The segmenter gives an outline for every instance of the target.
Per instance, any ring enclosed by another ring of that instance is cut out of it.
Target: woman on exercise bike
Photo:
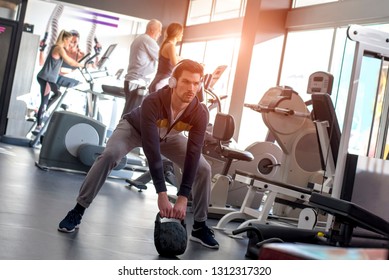
[[[62,30],[57,39],[56,44],[52,46],[41,70],[37,75],[37,79],[40,86],[41,98],[41,103],[37,115],[37,125],[35,131],[32,133],[37,135],[42,127],[42,118],[44,113],[50,105],[60,97],[61,93],[58,88],[57,84],[56,84],[60,70],[64,61],[69,65],[73,67],[83,67],[84,65],[71,58],[66,52],[65,49],[68,48],[71,43],[72,37],[72,33]],[[46,86],[47,82],[50,86],[50,90],[55,94],[49,99],[49,95],[46,90]]]

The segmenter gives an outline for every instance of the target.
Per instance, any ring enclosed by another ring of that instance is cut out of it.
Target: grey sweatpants
[[[100,190],[111,171],[120,161],[126,155],[132,150],[137,147],[141,147],[141,138],[138,132],[129,124],[127,120],[121,119],[119,123],[108,141],[103,153],[98,157],[89,171],[81,187],[77,198],[77,202],[84,207],[88,208]],[[197,174],[192,189],[192,206],[194,213],[194,220],[198,222],[204,222],[207,218],[209,201],[210,197],[211,179],[211,168],[209,164],[201,154]],[[184,165],[187,143],[187,139],[183,134],[179,134],[160,143],[160,147],[162,155],[169,159],[182,169]]]

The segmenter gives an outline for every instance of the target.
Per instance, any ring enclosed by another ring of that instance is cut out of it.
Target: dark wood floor
[[[82,181],[85,175],[52,170],[44,171],[36,167],[35,163],[39,158],[39,149],[0,143],[0,260],[123,260],[127,259],[146,260],[160,259],[153,242],[154,221],[157,210],[155,190],[152,185],[143,193],[126,188],[126,181],[109,178],[92,205],[85,213],[80,229],[74,233],[66,234],[57,231],[58,223],[75,204],[75,199]],[[178,259],[195,260],[244,260],[247,244],[247,236],[243,239],[233,239],[223,232],[215,231],[216,237],[220,244],[220,250],[212,250],[190,241],[186,252]],[[192,216],[189,212],[187,218],[188,232],[192,226]],[[217,220],[209,220],[209,225],[216,225]]]

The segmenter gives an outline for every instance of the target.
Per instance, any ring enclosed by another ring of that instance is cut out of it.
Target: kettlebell
[[[166,218],[161,218],[160,213],[157,213],[155,222],[154,233],[154,243],[157,251],[161,256],[172,257],[183,254],[185,252],[187,245],[187,234],[185,220],[181,221],[176,219]]]

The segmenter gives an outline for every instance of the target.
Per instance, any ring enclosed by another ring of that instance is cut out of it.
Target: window
[[[254,46],[245,98],[245,103],[252,104],[258,104],[265,92],[267,92],[272,87],[276,86],[277,82],[277,77],[279,69],[283,44],[284,36],[280,36]],[[265,141],[267,136],[268,130],[262,119],[262,114],[248,108],[244,108],[242,118],[238,142],[240,148],[243,149],[247,147],[251,144],[257,141]]]
[[[188,19],[186,25],[192,25],[206,23],[223,20],[242,17],[244,15],[244,11],[246,0],[191,0],[188,13]]]
[[[213,1],[211,0],[191,0],[190,3],[188,14],[189,12],[189,14],[186,25],[192,25],[211,22],[210,21],[212,8]]]
[[[317,71],[328,71],[334,29],[324,29],[320,30],[316,30],[292,32],[288,34],[284,60],[280,84],[282,86],[290,86],[301,96],[304,101],[309,100],[310,96],[306,92],[308,79],[311,74]]]
[[[294,0],[293,7],[293,8],[297,8],[307,6],[309,6],[321,4],[333,2],[337,2],[339,0]]]
[[[214,13],[212,19],[212,21],[224,20],[234,18],[238,18],[244,15],[241,13],[243,12],[241,7],[242,5],[242,1],[240,0],[215,0],[215,8]]]
[[[220,65],[227,65],[227,68],[213,88],[213,91],[220,96],[226,95],[228,97],[222,100],[222,112],[227,112],[229,108],[228,108],[233,82],[237,57],[240,44],[240,39],[236,38],[225,38],[227,39],[214,40],[190,43],[184,43],[182,47],[180,55],[184,58],[189,58],[205,64],[205,73],[210,74]]]

